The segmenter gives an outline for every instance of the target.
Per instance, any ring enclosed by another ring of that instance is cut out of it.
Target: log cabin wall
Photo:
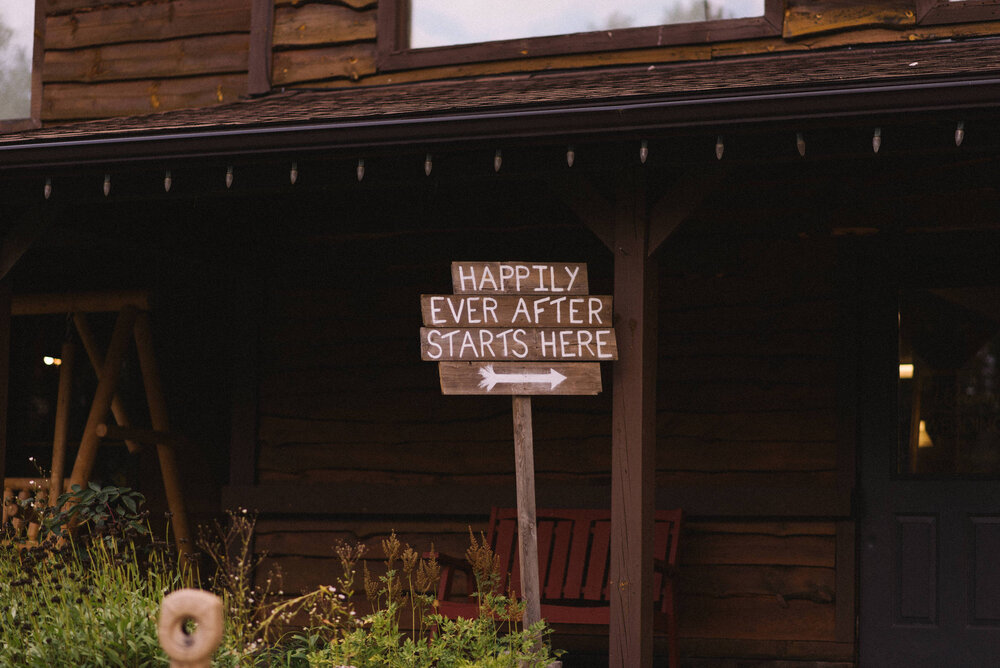
[[[273,8],[261,0],[171,0],[165,3],[158,0],[42,0],[46,12],[42,120],[46,123],[157,112],[172,109],[204,107],[233,101],[248,94],[248,68],[268,68],[272,90],[373,85],[551,70],[712,60],[739,56],[799,52],[856,45],[972,38],[1000,33],[1000,17],[987,7],[963,13],[964,6],[942,17],[933,0],[896,0],[887,3],[829,0],[791,0],[784,3],[780,34],[752,39],[720,40],[660,47],[475,62],[388,71],[379,67],[377,0],[275,0]],[[270,52],[270,60],[251,55],[252,30],[262,31],[263,48]],[[250,74],[255,77],[252,93],[267,92],[267,74]],[[271,16],[252,16],[274,9]]]
[[[395,204],[335,196],[326,206],[337,211],[325,229],[295,232],[280,241],[266,304],[262,339],[257,480],[261,490],[290,485],[300,492],[281,514],[263,517],[257,545],[284,574],[286,592],[334,581],[340,569],[332,549],[338,539],[364,541],[371,570],[378,572],[382,540],[392,529],[413,546],[461,556],[468,544],[468,529],[483,530],[495,489],[507,490],[513,503],[514,465],[509,401],[493,398],[440,396],[435,365],[418,361],[419,293],[451,292],[449,262],[460,257],[566,257],[589,262],[593,295],[611,291],[610,255],[549,192],[533,183],[453,190],[393,188]],[[689,518],[682,540],[680,622],[683,654],[710,662],[741,656],[843,662],[853,658],[853,523],[846,518],[798,508],[803,487],[836,498],[841,474],[839,388],[840,331],[836,241],[786,231],[763,231],[781,196],[778,187],[747,211],[743,196],[767,181],[739,177],[723,188],[734,195],[712,206],[667,242],[662,252],[657,470],[658,507],[683,507]],[[562,505],[607,507],[611,464],[610,376],[605,372],[605,393],[597,397],[545,397],[535,399],[535,452],[539,506],[552,505],[554,490],[572,487],[574,494],[559,498]],[[357,489],[360,496],[337,507],[325,505],[316,486]],[[390,493],[391,499],[364,498],[365,485]],[[449,489],[458,497],[438,503]]]
[[[205,107],[234,101],[247,93],[248,52],[251,13],[249,0],[185,0],[136,2],[120,0],[40,0],[46,11],[42,119],[46,123],[83,119],[135,115],[182,108]]]
[[[377,31],[378,6],[376,0],[275,0],[272,82],[275,88],[295,87],[314,88],[401,83],[499,74],[541,72],[552,70],[711,60],[742,56],[829,49],[855,45],[959,39],[1000,33],[1000,16],[994,11],[967,12],[942,24],[931,7],[933,0],[894,0],[890,2],[866,2],[862,0],[790,0],[783,3],[780,34],[755,39],[697,40],[693,43],[590,53],[536,57],[527,54],[515,60],[485,58],[478,62],[428,67],[411,67],[391,72],[379,67]]]

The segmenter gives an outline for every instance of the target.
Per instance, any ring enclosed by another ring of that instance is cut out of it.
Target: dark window
[[[901,293],[899,316],[900,349],[899,435],[899,472],[905,474],[1000,475],[1000,288],[980,287],[976,288],[910,289]]]
[[[782,9],[780,0],[624,0],[598,2],[594,0],[561,0],[545,3],[534,0],[510,0],[501,3],[478,0],[459,2],[444,0],[380,0],[378,35],[381,68],[388,70],[466,62],[529,58],[539,56],[653,47],[668,44],[700,43],[780,34]]]

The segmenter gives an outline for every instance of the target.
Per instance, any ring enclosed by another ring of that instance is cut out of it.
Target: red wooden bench
[[[606,510],[564,509],[540,509],[536,511],[541,599],[541,615],[548,623],[609,625],[610,512]],[[655,513],[654,554],[654,630],[668,635],[671,668],[678,667],[676,643],[676,617],[674,579],[682,514],[682,510],[662,510]],[[517,593],[520,581],[517,541],[517,510],[512,508],[493,508],[486,540],[498,556],[501,574],[510,573],[511,588]],[[478,613],[478,601],[470,596],[460,600],[451,600],[455,573],[460,570],[467,574],[468,588],[474,589],[469,566],[452,559],[442,559],[442,578],[438,590],[439,612],[448,617],[475,617]]]

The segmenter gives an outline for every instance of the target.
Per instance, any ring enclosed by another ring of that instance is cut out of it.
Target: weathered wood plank
[[[806,51],[851,45],[876,44],[890,42],[907,42],[992,35],[1000,33],[1000,21],[939,26],[915,27],[905,30],[866,28],[844,32],[803,37],[795,41],[773,38],[732,41],[667,48],[645,49],[578,55],[542,57],[513,61],[504,61],[424,68],[365,77],[364,84],[380,85],[497,74],[592,67],[667,63],[729,57]],[[353,81],[333,80],[314,83],[316,87],[345,87],[354,85]]]
[[[386,558],[380,542],[390,536],[390,529],[378,534],[361,537],[352,532],[339,530],[331,525],[327,531],[316,531],[256,532],[255,549],[272,557],[285,556],[314,557],[333,558],[336,546],[341,542],[364,545],[366,550],[365,555],[367,559],[380,560]],[[436,551],[460,558],[469,546],[469,535],[468,528],[451,533],[442,533],[436,530],[432,532],[415,532],[401,526],[397,531],[397,538],[403,543],[408,544],[419,552],[430,551],[432,542]]]
[[[853,643],[787,640],[714,638],[680,638],[680,651],[683,656],[706,657],[703,663],[693,659],[690,664],[692,668],[714,668],[732,665],[730,657],[745,656],[782,657],[782,661],[767,662],[774,668],[855,668]],[[814,663],[792,663],[808,661]]]
[[[725,496],[734,488],[764,490],[769,498],[754,507],[765,510],[753,510],[735,500],[714,500],[703,507],[705,513],[713,515],[780,515],[845,514],[849,504],[838,500],[835,469],[824,472],[721,472],[692,472],[656,471],[654,475],[655,486],[673,500],[677,489],[700,490],[697,494]],[[451,473],[345,468],[334,463],[327,468],[312,467],[295,473],[259,469],[260,482],[335,485],[354,484],[400,486],[448,486],[463,485],[512,487],[513,473],[503,471],[498,464],[480,472],[468,471]],[[610,466],[601,470],[576,472],[563,465],[536,469],[536,478],[546,485],[561,484],[592,486],[606,485],[610,479]],[[782,500],[781,494],[808,488],[810,496],[809,508],[795,507],[791,501]],[[565,504],[580,503],[579,499],[566,497]],[[690,493],[686,492],[682,496],[690,499]]]
[[[49,17],[46,22],[46,49],[71,49],[102,44],[170,39],[182,37],[230,32],[250,32],[250,8],[247,0],[216,0],[209,2],[194,0],[173,0],[167,3],[149,3],[126,6],[112,6],[91,11]]]
[[[905,29],[916,25],[913,0],[884,0],[878,3],[863,2],[862,0],[809,0],[805,2],[791,2],[785,12],[782,35],[784,39],[792,39],[817,33],[842,31],[864,27],[890,27],[900,29]]]
[[[684,332],[663,332],[659,338],[658,349],[661,354],[679,356],[739,355],[755,357],[769,356],[777,358],[810,355],[833,356],[837,350],[837,332],[832,330],[810,331],[762,330],[752,334],[744,332],[721,331],[699,332],[696,337]]]
[[[468,441],[491,440],[511,433],[503,407],[493,401],[485,400],[492,410],[468,414],[462,410],[461,399],[453,397],[443,406],[448,411],[440,415],[409,420],[313,419],[261,413],[259,431],[261,440],[271,444],[344,444],[368,442],[386,444],[415,444],[423,442]],[[557,436],[560,441],[570,441],[597,435],[607,436],[610,430],[609,416],[576,413],[560,416],[544,414],[539,416],[536,427],[540,438],[551,439]]]
[[[828,357],[750,357],[734,355],[730,356],[711,356],[661,357],[658,361],[660,374],[671,381],[683,383],[700,382],[706,383],[739,382],[744,383],[756,381],[764,385],[777,384],[796,384],[826,386],[837,377],[837,360],[835,354]]]
[[[807,301],[782,303],[778,302],[741,305],[728,305],[720,306],[704,303],[688,308],[678,308],[665,301],[664,318],[663,328],[665,332],[686,332],[690,333],[720,331],[739,332],[757,334],[778,331],[820,332],[832,330],[836,324],[836,303],[831,299],[812,299]]]
[[[46,50],[43,74],[45,83],[62,82],[92,82],[150,78],[187,76],[200,74],[245,72],[247,67],[248,37],[244,34],[226,34],[147,43],[119,44],[65,51]]]
[[[561,327],[612,327],[612,297],[595,295],[577,296],[499,295],[495,296],[439,295],[421,295],[420,301],[423,324],[429,327],[508,326]]]
[[[248,78],[248,91],[250,95],[260,95],[268,93],[271,89],[274,19],[275,8],[272,0],[250,0],[251,19],[247,62]]]
[[[44,87],[43,120],[59,120],[97,118],[113,116],[138,115],[164,110],[209,106],[235,101],[246,94],[246,74],[231,75],[91,84],[68,83],[64,84],[48,84]]]
[[[297,7],[293,6],[276,8],[273,43],[274,47],[291,47],[307,45],[333,44],[363,40],[374,40],[376,36],[375,10],[361,12],[344,6],[321,4],[307,4]]]
[[[714,566],[689,564],[684,566],[683,577],[679,579],[679,589],[683,595],[699,595],[719,598],[745,596],[774,596],[786,600],[806,600],[818,603],[835,603],[835,570],[826,568],[802,567],[736,565]]]
[[[700,596],[684,596],[679,606],[685,613],[678,616],[679,635],[683,637],[709,637],[778,640],[835,640],[834,629],[835,605],[796,600],[782,602],[775,596],[754,596],[723,598]]]
[[[440,362],[439,367],[442,394],[449,395],[595,395],[600,393],[602,386],[600,365],[595,363],[496,363]]]
[[[834,569],[836,558],[836,544],[834,536],[776,536],[760,534],[729,535],[725,534],[694,534],[686,537],[680,561],[685,564],[745,564],[825,567]]]
[[[452,285],[455,294],[529,294],[584,295],[589,292],[588,269],[586,263],[571,263],[502,261],[504,262],[453,262],[451,266]]]
[[[652,621],[651,614],[653,582],[652,551],[654,496],[654,463],[656,444],[655,392],[657,373],[656,351],[658,276],[655,259],[647,257],[649,220],[645,174],[634,170],[621,176],[617,188],[614,228],[614,296],[616,303],[617,329],[625,356],[613,367],[611,540],[616,547],[611,552],[609,598],[610,603],[609,664],[618,668],[652,665]]]
[[[37,0],[43,4],[44,8],[47,15],[63,13],[78,9],[86,9],[105,6],[134,4],[135,0]]]
[[[660,411],[657,415],[657,434],[662,437],[674,436],[715,440],[752,441],[821,442],[835,442],[838,426],[838,416],[834,408],[814,411],[803,411],[748,413],[739,412],[725,415],[674,414]]]
[[[518,361],[612,361],[618,359],[618,353],[615,330],[611,328],[598,328],[592,329],[574,328],[420,328],[421,358],[425,361],[478,361],[495,360]]]
[[[311,419],[391,422],[426,421],[428,415],[448,410],[452,400],[442,398],[434,385],[423,387],[399,387],[386,384],[379,392],[359,396],[355,386],[342,377],[334,378],[330,383],[339,382],[339,391],[328,387],[314,390],[308,385],[296,385],[293,377],[286,382],[269,384],[266,391],[261,391],[261,412],[269,415]],[[740,413],[749,415],[760,414],[765,418],[770,414],[836,410],[836,389],[820,385],[785,384],[762,387],[752,382],[732,384],[661,383],[658,389],[659,411],[674,413],[718,417]],[[610,410],[606,401],[596,405],[593,401],[580,400],[567,405],[545,406],[542,414],[554,416],[566,415],[568,420],[578,415],[592,416],[598,413],[608,414]],[[464,416],[492,415],[495,408],[484,402],[475,402],[462,410]],[[425,374],[423,378],[433,378],[433,374]],[[536,424],[539,414],[536,406]]]
[[[374,43],[365,43],[350,44],[352,45],[280,51],[274,53],[272,78],[274,85],[284,85],[333,79],[347,79],[358,82],[363,76],[376,72]]]
[[[837,532],[837,524],[829,521],[744,521],[740,522],[732,521],[694,521],[685,523],[685,534],[760,534],[784,537],[806,535],[814,535],[835,536]]]
[[[351,7],[358,10],[374,8],[377,4],[377,0],[334,0],[335,4]],[[304,4],[307,0],[275,0],[275,5],[279,7],[294,6]]]
[[[660,436],[658,440],[657,455],[657,470],[664,471],[709,472],[731,471],[788,472],[803,471],[836,471],[836,444],[832,441],[809,443],[792,441],[784,442],[765,442],[715,441],[707,439],[680,439]]]

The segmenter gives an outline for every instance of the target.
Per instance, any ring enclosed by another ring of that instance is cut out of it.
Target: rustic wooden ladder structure
[[[69,480],[65,479],[65,460],[75,349],[75,344],[69,340],[63,343],[55,424],[51,477],[45,482],[16,478],[5,478],[3,521],[8,520],[8,500],[33,498],[46,488],[51,502],[74,484],[85,487],[93,472],[99,444],[103,438],[122,438],[130,452],[136,452],[144,445],[155,445],[157,452],[179,554],[183,555],[191,551],[191,535],[181,488],[174,446],[180,439],[170,434],[166,402],[162,389],[159,368],[154,353],[148,298],[144,292],[119,292],[66,295],[40,295],[14,297],[11,304],[11,315],[40,315],[58,313],[69,313],[98,380],[75,462]],[[131,427],[124,405],[116,393],[123,361],[127,351],[130,338],[134,338],[153,430],[135,429]],[[86,317],[87,312],[119,312],[106,354],[102,355]],[[28,526],[28,538],[37,537],[37,526]],[[117,424],[106,424],[109,411]]]
[[[541,596],[541,617],[552,624],[610,625],[610,597],[609,568],[611,548],[611,512],[606,510],[566,509],[538,509],[536,513],[539,577]],[[682,515],[682,510],[659,510],[655,514],[654,555],[654,629],[667,634],[671,668],[679,667],[677,650],[675,577]],[[517,510],[513,508],[494,508],[491,513],[486,540],[498,558],[500,575],[511,574],[510,587],[513,593],[519,593],[519,564],[517,544]],[[472,597],[459,601],[451,600],[455,573],[465,571],[470,590],[473,586],[469,565],[441,555],[442,575],[437,594],[440,613],[448,617],[476,617],[479,603]]]

